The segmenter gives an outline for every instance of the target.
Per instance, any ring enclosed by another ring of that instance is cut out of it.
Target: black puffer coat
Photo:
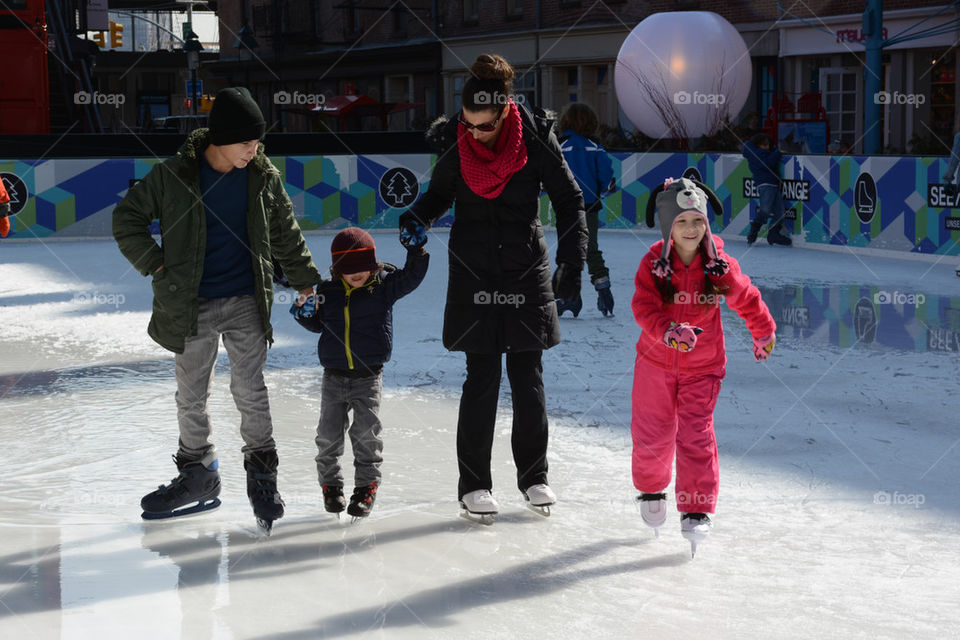
[[[564,160],[550,120],[539,109],[535,116],[519,106],[528,156],[527,164],[513,176],[499,196],[490,200],[474,194],[460,174],[456,119],[436,121],[427,134],[439,154],[428,189],[404,216],[413,215],[428,228],[456,202],[455,215],[449,239],[449,277],[443,328],[443,343],[446,349],[474,353],[498,353],[549,349],[561,340],[551,280],[549,252],[540,221],[541,183],[555,209],[558,234],[557,263],[567,263],[579,274],[585,258],[588,235],[581,192]]]

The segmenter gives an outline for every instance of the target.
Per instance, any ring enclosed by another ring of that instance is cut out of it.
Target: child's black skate
[[[167,485],[161,485],[157,490],[146,495],[141,499],[142,518],[146,520],[155,520],[179,517],[200,513],[218,508],[221,503],[218,497],[221,487],[217,459],[188,460],[179,453],[173,458],[180,474]]]
[[[575,299],[569,301],[558,299],[556,300],[558,317],[562,316],[565,311],[571,311],[574,317],[578,317],[583,305],[581,296],[578,295]]]
[[[352,523],[359,519],[367,517],[372,509],[376,496],[378,490],[379,482],[375,481],[367,485],[355,488],[351,497],[347,511],[353,518]]]
[[[777,223],[768,230],[767,241],[769,245],[791,246],[792,242],[791,238],[782,232],[782,223]]]
[[[269,536],[272,531],[273,522],[281,518],[284,514],[284,503],[277,489],[277,475],[278,457],[275,449],[248,453],[243,466],[247,472],[247,493],[259,526],[263,529],[264,533]]]
[[[324,507],[327,512],[337,514],[338,518],[340,513],[344,511],[346,507],[346,501],[344,495],[342,486],[334,486],[322,485],[323,498],[324,502]]]
[[[759,233],[764,223],[755,221],[750,223],[750,227],[746,238],[748,245],[753,245],[756,241]]]

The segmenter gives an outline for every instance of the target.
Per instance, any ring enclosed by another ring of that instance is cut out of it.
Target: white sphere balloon
[[[749,52],[741,36],[729,22],[714,12],[664,12],[651,15],[638,24],[627,37],[618,53],[614,78],[617,97],[624,112],[639,130],[649,137],[696,137],[715,133],[725,120],[734,118],[744,106],[751,87],[752,67]]]

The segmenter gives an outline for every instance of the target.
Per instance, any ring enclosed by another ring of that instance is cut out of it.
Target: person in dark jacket
[[[175,461],[180,474],[170,483],[142,498],[143,518],[151,519],[181,515],[219,506],[220,481],[207,404],[221,337],[230,360],[231,391],[240,412],[248,496],[258,519],[268,532],[273,521],[283,516],[283,503],[276,488],[277,456],[263,371],[271,335],[270,314],[273,297],[273,255],[278,259],[291,282],[305,300],[320,279],[277,170],[265,156],[261,140],[266,129],[261,110],[245,88],[228,88],[217,93],[207,127],[192,132],[176,155],[151,169],[126,195],[113,212],[113,232],[122,253],[141,274],[152,277],[154,300],[148,334],[160,345],[175,353],[179,439]],[[153,239],[147,227],[159,218],[161,245]]]
[[[457,203],[449,241],[449,277],[443,328],[443,344],[447,349],[466,352],[466,375],[459,410],[457,449],[460,471],[458,494],[465,511],[490,517],[500,508],[492,496],[491,453],[504,352],[513,401],[512,443],[518,486],[532,505],[548,506],[557,499],[547,484],[548,427],[542,378],[541,354],[561,341],[547,247],[540,220],[540,192],[543,185],[556,211],[558,296],[570,300],[579,296],[580,276],[586,251],[587,235],[582,195],[562,156],[551,122],[540,111],[534,116],[511,98],[513,70],[503,57],[481,54],[472,66],[462,94],[463,108],[455,119],[435,122],[427,135],[439,148],[428,191],[398,220],[403,233],[421,233]]]
[[[613,314],[614,301],[610,287],[609,271],[604,261],[598,243],[599,216],[603,208],[602,196],[614,192],[616,185],[611,159],[604,148],[593,138],[597,131],[598,121],[596,114],[588,104],[575,102],[567,106],[559,120],[561,151],[582,192],[585,204],[585,213],[589,236],[586,261],[591,280],[598,294],[597,308],[605,316]],[[558,315],[569,309],[576,318],[582,306],[582,299],[572,301],[558,300]]]
[[[310,304],[293,306],[290,311],[301,326],[320,335],[318,346],[319,359],[324,368],[320,417],[315,441],[318,447],[316,462],[326,510],[332,513],[341,513],[346,505],[343,489],[344,481],[339,460],[344,452],[344,432],[349,431],[354,458],[355,486],[347,512],[353,517],[366,517],[371,510],[381,481],[382,448],[381,425],[378,415],[381,399],[383,364],[390,359],[392,347],[392,306],[397,300],[413,291],[422,281],[429,265],[429,254],[424,250],[425,234],[406,242],[408,252],[404,269],[377,262],[375,243],[369,232],[350,226],[336,234],[331,245],[333,278],[320,283],[317,295],[318,309],[314,314]],[[349,423],[348,412],[353,410],[353,423]]]
[[[763,133],[759,133],[744,143],[742,154],[747,160],[759,193],[759,202],[747,236],[748,245],[753,245],[762,226],[769,221],[767,240],[769,244],[792,245],[791,239],[781,231],[785,207],[781,192],[780,166],[782,155],[780,149],[772,148],[771,138]]]

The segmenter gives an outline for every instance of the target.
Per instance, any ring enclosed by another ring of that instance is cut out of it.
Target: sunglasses
[[[464,120],[461,111],[461,113],[458,117],[458,122],[469,130],[474,129],[474,128],[482,132],[491,132],[495,130],[501,116],[499,115],[492,121],[475,125]]]

